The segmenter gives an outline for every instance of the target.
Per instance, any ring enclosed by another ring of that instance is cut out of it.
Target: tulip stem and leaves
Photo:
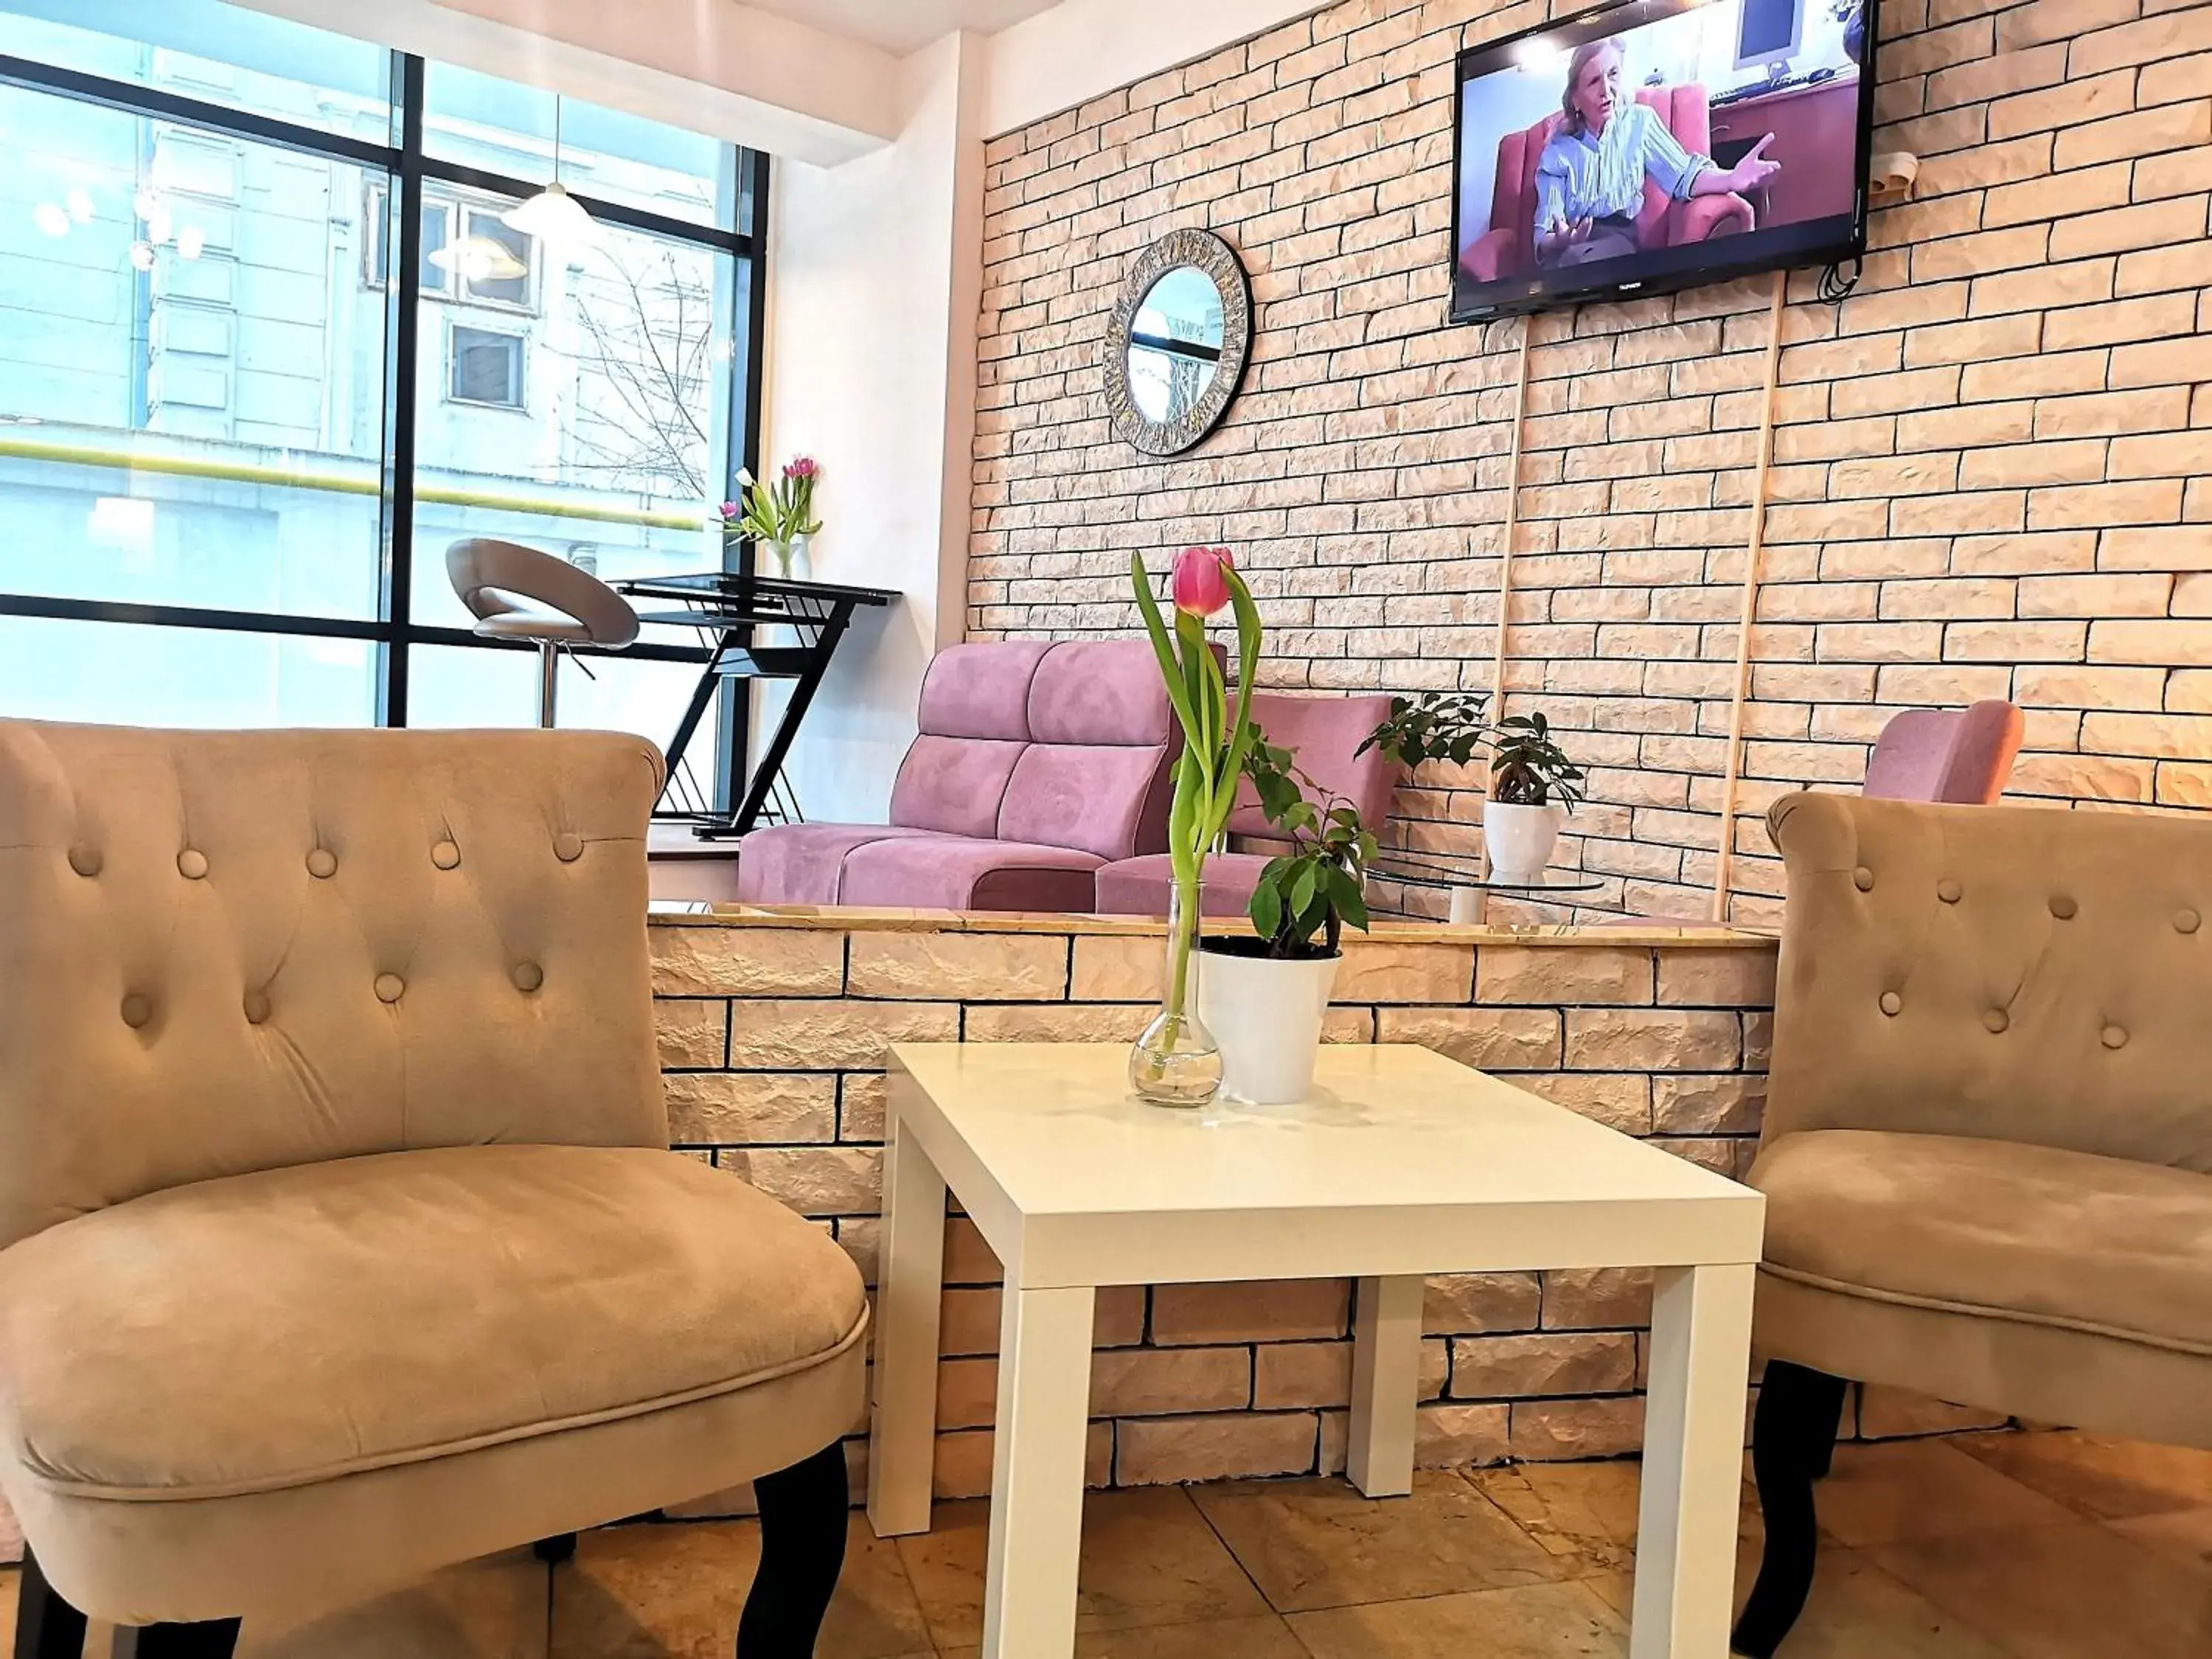
[[[1363,823],[1353,804],[1319,784],[1296,765],[1293,752],[1267,744],[1263,735],[1254,742],[1245,763],[1265,817],[1291,844],[1292,851],[1271,860],[1261,874],[1249,908],[1266,957],[1279,960],[1310,960],[1336,957],[1344,925],[1365,932],[1369,919],[1364,896],[1364,876],[1377,849],[1376,836]]]
[[[1249,688],[1255,680],[1262,629],[1250,594],[1227,549],[1193,548],[1178,556],[1171,577],[1172,623],[1164,614],[1140,555],[1132,557],[1131,576],[1137,603],[1159,663],[1167,694],[1184,737],[1169,821],[1169,849],[1181,929],[1170,945],[1170,962],[1164,1009],[1172,1035],[1187,1012],[1189,960],[1200,921],[1200,890],[1206,856],[1224,833],[1255,735],[1246,697],[1238,697],[1233,717],[1222,665],[1206,639],[1206,619],[1228,607],[1237,628],[1239,687]]]
[[[823,526],[814,510],[814,497],[820,474],[819,463],[804,455],[787,464],[775,485],[760,483],[747,471],[739,472],[740,499],[723,503],[720,514],[726,533],[758,544],[786,548],[795,538],[817,534]]]

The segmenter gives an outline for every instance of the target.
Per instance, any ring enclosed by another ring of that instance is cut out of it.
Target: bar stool
[[[529,640],[537,643],[541,660],[540,726],[550,729],[555,726],[559,655],[563,648],[580,645],[619,651],[635,641],[640,630],[637,616],[627,601],[594,576],[550,554],[500,539],[471,538],[452,544],[447,553],[447,575],[462,602],[478,620],[474,632],[480,637]]]

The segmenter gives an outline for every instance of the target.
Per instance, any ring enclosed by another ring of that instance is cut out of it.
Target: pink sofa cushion
[[[1352,802],[1365,825],[1379,833],[1388,818],[1400,769],[1375,748],[1355,757],[1354,750],[1389,715],[1390,698],[1383,696],[1340,696],[1294,695],[1261,690],[1253,694],[1254,721],[1272,745],[1293,750],[1296,763],[1318,784]],[[1271,838],[1275,836],[1249,781],[1242,786],[1227,827],[1231,836]]]
[[[840,878],[847,856],[856,848],[886,840],[915,838],[926,832],[891,826],[823,823],[792,823],[757,830],[742,839],[738,878],[738,897],[741,902],[804,905],[833,905],[840,902]]]
[[[1028,715],[1034,678],[1051,645],[1040,640],[966,643],[950,647],[938,653],[927,672],[920,696],[917,722],[920,732],[937,737],[1027,742],[1033,737]]]
[[[997,833],[1001,806],[1018,761],[1032,746],[1018,742],[924,733],[916,738],[902,763],[893,788],[889,817],[894,825],[962,836],[988,837]]]
[[[840,901],[848,905],[962,910],[1084,912],[1091,909],[1095,872],[1102,860],[1091,854],[1060,847],[933,836],[872,842],[856,848],[846,858]]]
[[[1165,916],[1173,876],[1171,857],[1164,854],[1116,861],[1098,870],[1096,878],[1096,908],[1100,915]],[[1202,911],[1210,917],[1241,917],[1248,915],[1251,896],[1271,855],[1231,852],[1212,854],[1204,865]]]
[[[1081,848],[1105,860],[1129,857],[1164,846],[1164,789],[1159,793],[1158,811],[1150,811],[1164,755],[1163,749],[1036,744],[1024,750],[1007,786],[997,823],[998,834],[1006,840]]]
[[[1156,656],[1146,639],[1061,642],[1053,647],[1037,668],[1029,692],[1028,720],[1030,738],[1039,744],[1160,746],[1170,741],[1173,717]]]

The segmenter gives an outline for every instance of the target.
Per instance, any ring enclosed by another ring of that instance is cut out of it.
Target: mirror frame
[[[1254,308],[1249,276],[1236,250],[1218,235],[1196,228],[1172,232],[1144,251],[1129,274],[1107,331],[1104,363],[1106,405],[1116,434],[1143,454],[1160,458],[1179,455],[1200,445],[1219,426],[1241,389],[1250,359]],[[1215,374],[1203,396],[1178,421],[1154,422],[1136,407],[1129,381],[1128,358],[1135,318],[1152,288],[1170,271],[1183,266],[1195,267],[1212,282],[1223,301],[1223,342]]]

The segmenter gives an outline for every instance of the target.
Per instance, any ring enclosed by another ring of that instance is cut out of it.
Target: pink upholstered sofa
[[[739,842],[738,896],[744,902],[1008,911],[1091,912],[1096,871],[1109,862],[1164,850],[1176,731],[1150,642],[1137,639],[1105,641],[1012,641],[963,644],[939,653],[927,673],[919,703],[920,733],[902,763],[885,825],[796,823],[757,830]]]
[[[1314,696],[1261,691],[1254,694],[1255,720],[1271,744],[1293,751],[1297,763],[1313,781],[1352,803],[1366,825],[1379,834],[1386,820],[1401,769],[1376,749],[1355,756],[1358,745],[1390,714],[1389,696]],[[1248,781],[1227,823],[1231,849],[1209,855],[1205,866],[1203,908],[1208,916],[1244,915],[1262,870],[1287,847],[1267,822]],[[1107,915],[1165,915],[1171,882],[1171,860],[1161,853],[1109,863],[1097,873],[1097,909]]]

